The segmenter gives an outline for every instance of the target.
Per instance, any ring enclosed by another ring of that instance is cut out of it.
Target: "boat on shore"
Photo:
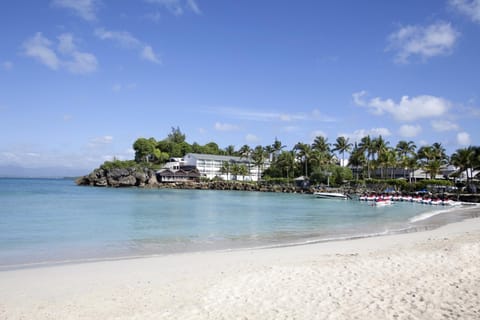
[[[332,199],[345,200],[349,199],[349,196],[345,194],[341,193],[331,192],[315,192],[314,194],[317,198],[326,199]]]

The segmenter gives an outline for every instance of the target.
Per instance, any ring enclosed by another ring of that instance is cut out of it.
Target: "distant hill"
[[[32,168],[28,168],[16,166],[0,166],[0,177],[40,178],[52,178],[75,177],[82,176],[87,174],[92,170],[86,169],[81,169],[65,167],[52,167]]]

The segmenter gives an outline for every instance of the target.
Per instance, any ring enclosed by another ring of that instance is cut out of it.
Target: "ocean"
[[[76,186],[72,179],[4,179],[0,180],[0,269],[13,268],[104,259],[114,259],[210,250],[230,250],[292,245],[412,231],[424,228],[430,228],[460,219],[451,209],[411,203],[398,203],[385,207],[375,207],[363,202],[351,200],[333,200],[317,199],[313,195],[251,192],[125,188],[115,189]]]

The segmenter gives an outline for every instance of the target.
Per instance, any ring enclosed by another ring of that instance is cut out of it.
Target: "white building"
[[[211,179],[218,177],[226,180],[230,180],[234,179],[244,181],[258,181],[259,176],[261,179],[262,172],[271,165],[267,159],[264,165],[259,168],[253,164],[253,162],[249,159],[232,156],[225,156],[205,154],[189,153],[184,156],[181,166],[195,167],[199,172],[201,176]],[[248,168],[249,174],[242,176],[234,176],[230,173],[222,173],[221,170],[225,163],[244,165]]]

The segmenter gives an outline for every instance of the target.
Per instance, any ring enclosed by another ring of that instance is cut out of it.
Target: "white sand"
[[[480,319],[480,217],[442,227],[433,231],[274,249],[184,254],[128,260],[98,262],[0,272],[0,319]]]

